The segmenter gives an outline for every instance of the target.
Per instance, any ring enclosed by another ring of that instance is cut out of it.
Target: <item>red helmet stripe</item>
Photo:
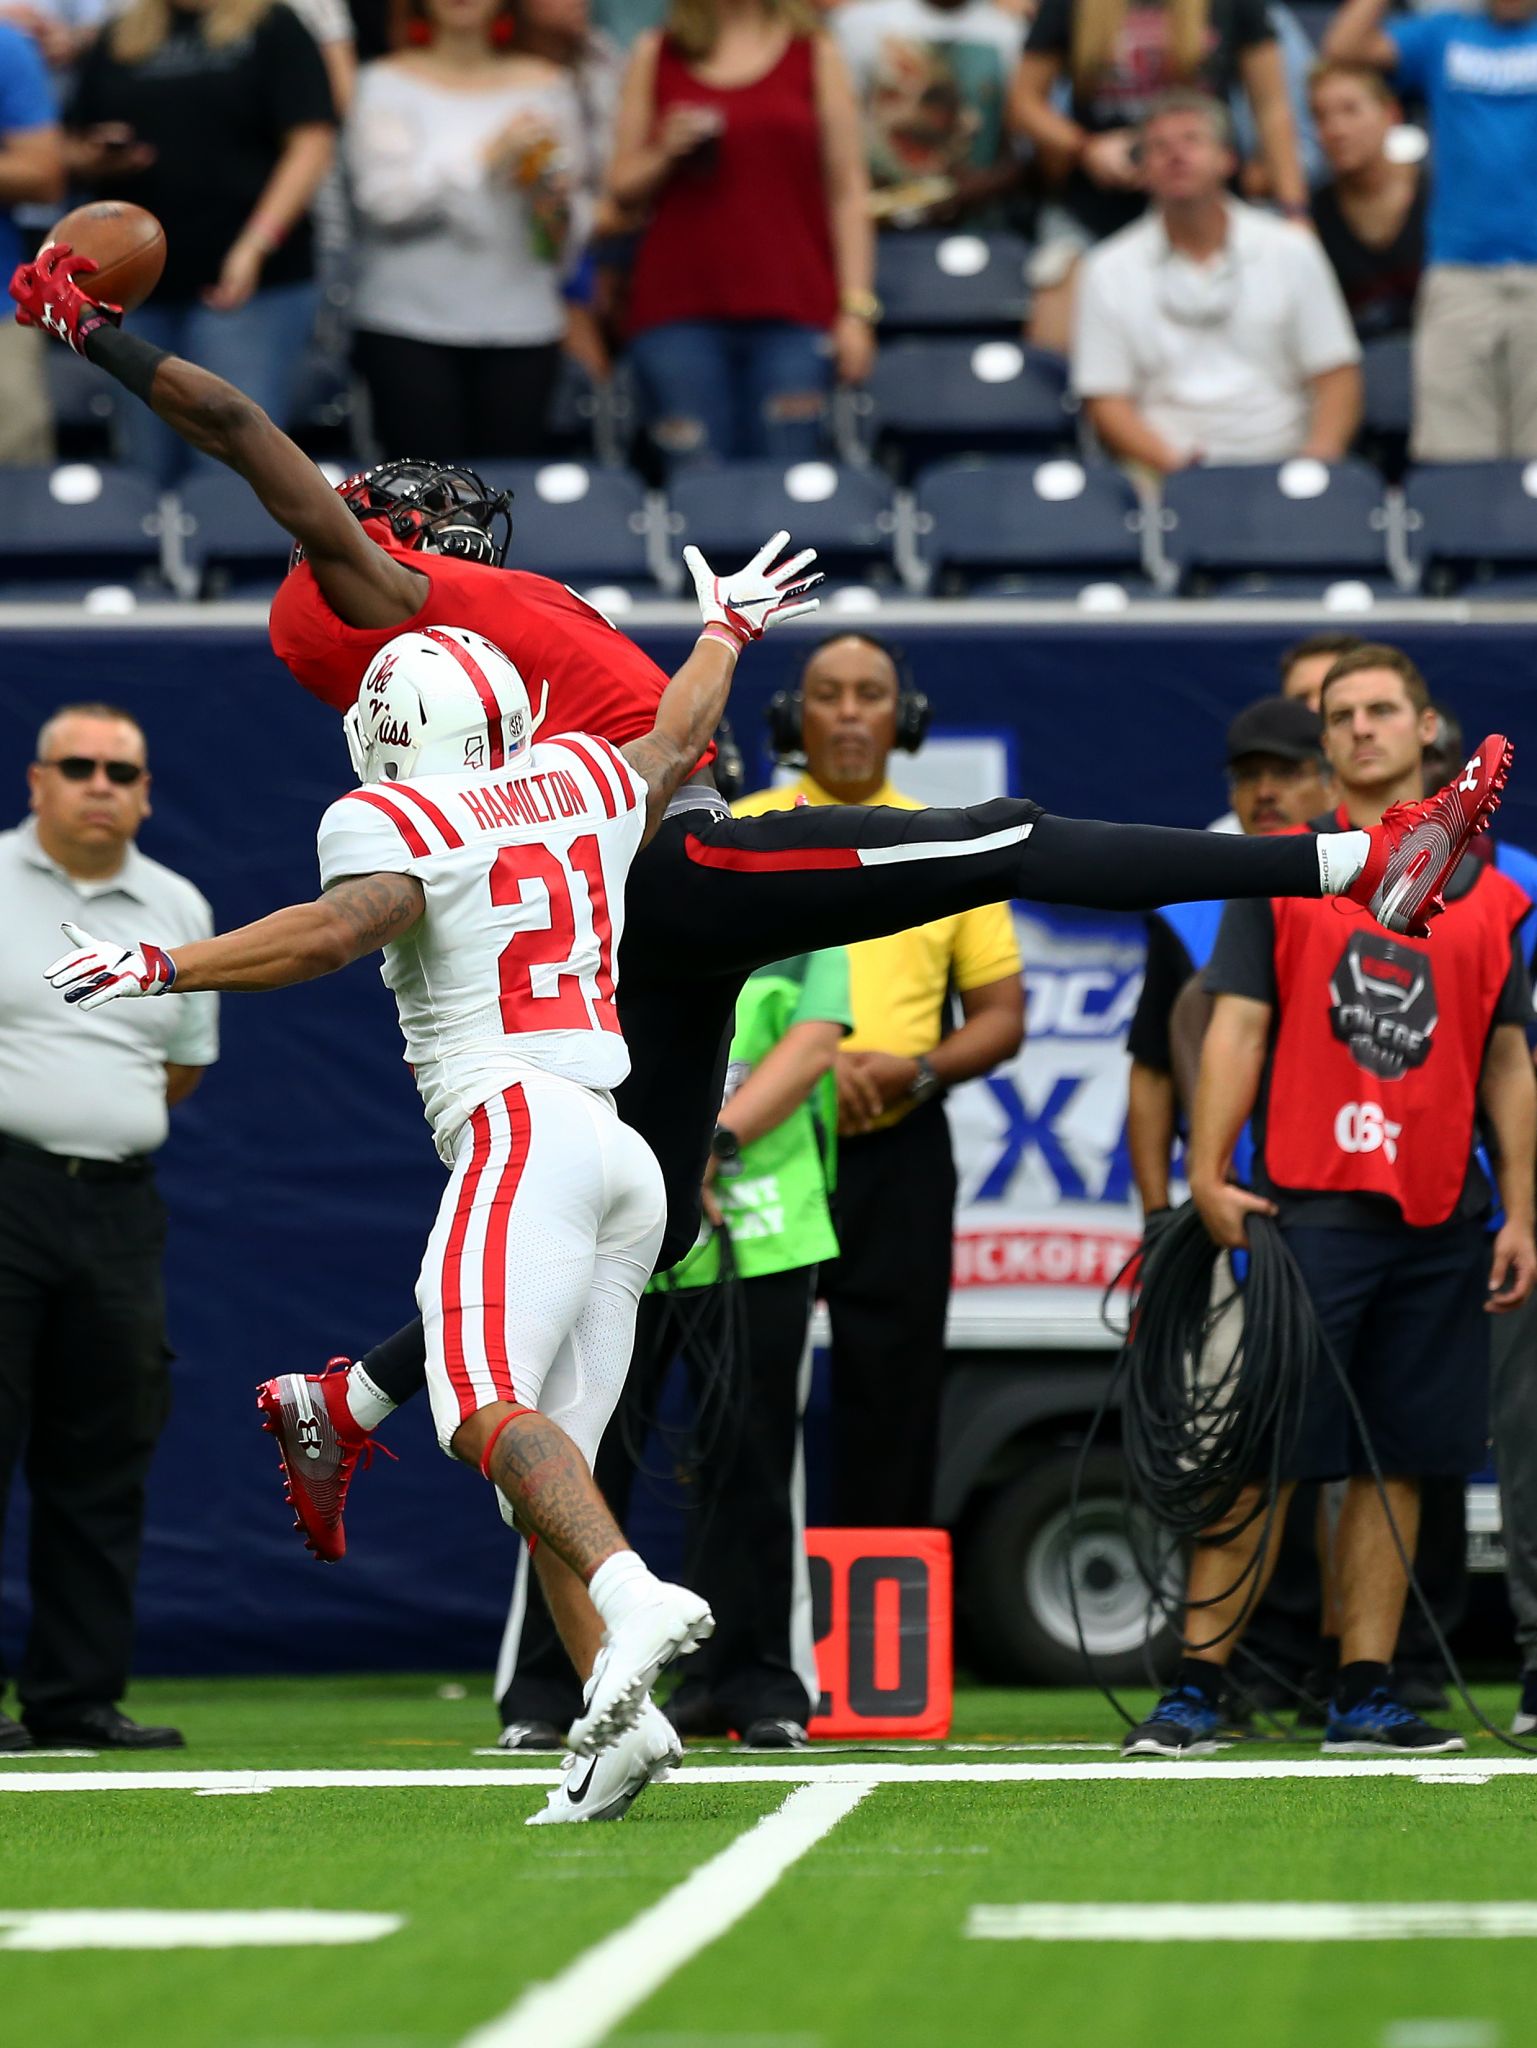
[[[486,716],[488,744],[488,766],[493,769],[503,767],[505,760],[502,727],[503,713],[489,679],[469,651],[451,635],[435,627],[426,627],[423,635],[449,651],[467,674],[479,697]]]

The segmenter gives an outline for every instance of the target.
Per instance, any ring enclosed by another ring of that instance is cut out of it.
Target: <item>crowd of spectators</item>
[[[563,353],[600,380],[625,356],[656,462],[813,455],[827,445],[834,389],[869,379],[879,343],[878,241],[917,228],[1022,234],[1029,244],[1027,340],[1066,359],[1087,443],[1141,471],[1346,454],[1360,424],[1360,344],[1413,335],[1415,460],[1444,462],[1537,454],[1537,0],[1388,16],[1388,0],[1293,12],[1280,0],[835,0],[500,0],[222,0],[19,0],[0,7],[0,232],[13,257],[74,197],[114,196],[148,205],[168,228],[168,269],[136,324],[152,340],[198,358],[283,415],[317,328],[355,380],[354,453],[434,447],[462,457],[542,454]],[[51,443],[38,337],[6,328],[0,351],[0,461],[46,461]],[[182,458],[147,415],[131,414],[119,454],[169,484]]]

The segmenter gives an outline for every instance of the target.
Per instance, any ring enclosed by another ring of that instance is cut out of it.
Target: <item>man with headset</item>
[[[931,1519],[957,1179],[942,1098],[947,1088],[988,1072],[1017,1051],[1025,1035],[1021,963],[1008,905],[999,902],[849,946],[853,1030],[837,1060],[840,1154],[837,1214],[840,1256],[821,1276],[832,1325],[833,1521],[843,1526],[916,1526]],[[866,633],[848,631],[813,649],[796,690],[775,698],[769,717],[777,754],[803,756],[807,767],[796,782],[750,795],[733,807],[740,817],[796,806],[881,805],[911,811],[923,808],[888,782],[891,751],[918,751],[928,726],[928,702],[908,683],[896,651]],[[958,998],[962,1021],[951,1031],[951,992]]]

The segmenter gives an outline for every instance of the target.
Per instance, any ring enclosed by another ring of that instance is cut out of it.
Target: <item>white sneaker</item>
[[[667,1776],[684,1755],[681,1740],[659,1708],[647,1698],[635,1725],[593,1758],[569,1757],[563,1781],[550,1793],[545,1807],[531,1816],[525,1825],[548,1825],[620,1820],[647,1785]]]
[[[688,1654],[714,1632],[714,1618],[705,1600],[683,1587],[657,1580],[655,1595],[634,1609],[621,1623],[607,1631],[586,1691],[584,1711],[573,1724],[566,1739],[577,1756],[595,1756],[635,1723],[660,1672],[677,1656]]]

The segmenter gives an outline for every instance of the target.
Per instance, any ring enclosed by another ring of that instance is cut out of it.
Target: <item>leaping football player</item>
[[[714,1620],[698,1595],[655,1578],[626,1543],[591,1478],[592,1460],[629,1368],[637,1306],[660,1247],[666,1208],[660,1170],[646,1143],[615,1114],[613,1095],[629,1064],[615,1001],[626,875],[718,724],[739,650],[738,634],[714,619],[661,696],[652,730],[617,749],[599,734],[566,734],[537,742],[525,681],[499,651],[474,633],[442,626],[397,637],[371,663],[345,728],[360,787],[329,806],[318,834],[322,895],[230,933],[187,946],[105,944],[68,924],[74,950],[46,971],[67,1002],[89,1011],[115,999],[272,990],[335,971],[381,946],[417,1086],[449,1179],[420,1269],[416,1293],[425,1328],[427,1380],[440,1446],[489,1477],[509,1519],[536,1543],[536,1567],[587,1692],[569,1741],[577,1756],[596,1755],[644,1718],[668,1727],[647,1696],[659,1669],[710,1634]],[[808,552],[779,563],[780,533],[735,581],[734,609],[757,630],[812,609]]]
[[[702,757],[630,878],[622,1013],[632,1070],[618,1097],[620,1116],[650,1143],[662,1166],[669,1208],[660,1261],[670,1265],[691,1245],[738,990],[749,971],[780,957],[887,934],[1013,896],[1121,911],[1186,900],[1343,894],[1395,931],[1422,931],[1469,841],[1497,808],[1512,750],[1493,735],[1452,783],[1421,803],[1396,806],[1370,831],[1252,838],[1060,818],[1025,798],[913,813],[878,807],[809,807],[747,819],[731,818]],[[306,456],[235,387],[123,330],[120,309],[89,296],[90,262],[53,243],[12,276],[19,321],[46,328],[118,381],[191,444],[237,471],[298,547],[271,611],[272,646],[302,685],[342,712],[352,707],[367,667],[395,633],[461,622],[507,650],[523,674],[548,687],[551,729],[584,729],[622,746],[648,729],[666,679],[640,649],[561,584],[501,567],[511,529],[505,502],[467,470],[429,461],[388,461],[333,490]],[[345,1494],[370,1430],[425,1383],[425,1339],[418,1321],[334,1374],[278,1376],[260,1392],[306,1541],[324,1558],[343,1555]],[[733,630],[749,633],[726,582],[701,587]],[[320,1456],[298,1457],[298,1431],[319,1421]]]

